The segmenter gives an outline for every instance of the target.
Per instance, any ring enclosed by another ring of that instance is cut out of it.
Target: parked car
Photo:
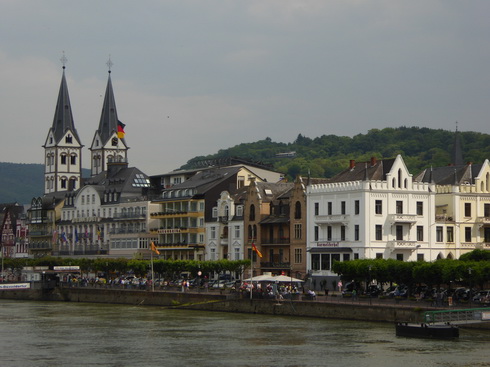
[[[392,298],[397,297],[407,297],[408,295],[409,288],[407,286],[403,285],[398,285],[400,286],[393,286],[389,288],[385,291],[385,295]]]
[[[372,297],[376,297],[380,295],[382,292],[381,286],[372,284],[370,285],[369,285],[366,291],[366,294]]]
[[[488,303],[490,300],[490,290],[482,290],[475,294],[472,299],[473,302],[482,303]]]

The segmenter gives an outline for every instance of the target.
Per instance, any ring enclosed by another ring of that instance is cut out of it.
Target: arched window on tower
[[[250,208],[249,219],[251,221],[255,221],[255,207],[253,203],[251,206],[250,204]]]
[[[295,213],[294,218],[297,219],[301,219],[301,203],[298,201],[296,201],[295,206]]]
[[[71,144],[72,142],[72,138],[71,134],[68,134],[65,138],[65,143]]]

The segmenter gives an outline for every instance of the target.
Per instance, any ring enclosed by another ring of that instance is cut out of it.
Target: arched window
[[[295,213],[294,218],[297,219],[301,219],[301,204],[298,200],[295,204]]]
[[[398,184],[399,186],[397,187],[401,188],[402,180],[402,172],[400,168],[398,171]]]
[[[255,206],[253,203],[251,206],[250,204],[250,208],[249,219],[251,221],[255,221]]]

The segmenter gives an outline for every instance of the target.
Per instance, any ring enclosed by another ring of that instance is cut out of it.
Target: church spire
[[[45,151],[45,194],[57,192],[76,190],[80,187],[81,181],[81,151],[83,146],[81,142],[75,127],[65,74],[65,70],[67,60],[63,52],[63,56],[60,60],[63,66],[62,78],[57,101],[53,122],[45,142],[43,146]]]
[[[464,163],[461,144],[460,133],[457,126],[458,123],[456,121],[456,131],[455,131],[453,147],[452,154],[452,161],[451,163],[456,166],[461,165],[465,164]]]
[[[111,77],[111,69],[113,64],[109,56],[108,67],[108,78],[99,126],[95,133],[90,150],[91,150],[91,172],[92,176],[99,174],[104,171],[107,171],[108,163],[127,163],[127,152],[128,148],[125,141],[123,134],[118,134],[118,126],[125,126],[118,119],[116,104],[114,94]]]
[[[113,64],[109,57],[109,61],[107,63],[108,69],[108,78],[106,90],[104,100],[98,131],[103,144],[105,145],[115,132],[117,133],[118,129],[118,118],[114,94],[111,78],[111,68]]]
[[[63,53],[63,57],[59,60],[63,63],[63,69],[62,78],[59,90],[58,98],[52,126],[53,135],[56,142],[60,142],[67,130],[71,130],[74,137],[79,141],[80,141],[78,134],[75,128],[71,106],[68,90],[65,74],[65,71],[67,59]]]

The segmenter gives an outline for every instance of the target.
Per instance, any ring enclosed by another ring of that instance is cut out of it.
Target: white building
[[[309,254],[307,258],[307,268],[314,279],[321,281],[336,276],[331,270],[333,262],[354,259],[374,258],[395,259],[404,261],[420,259],[430,260],[430,246],[433,234],[431,228],[435,205],[433,192],[435,184],[415,182],[399,154],[396,158],[378,161],[373,157],[371,161],[357,164],[352,160],[349,167],[325,183],[307,185],[307,250]]]
[[[223,259],[234,260],[244,260],[244,229],[243,204],[239,203],[235,203],[235,201],[228,191],[223,191],[217,201],[217,205],[212,210],[212,220],[206,223],[207,244],[206,247],[206,259],[213,260]]]

